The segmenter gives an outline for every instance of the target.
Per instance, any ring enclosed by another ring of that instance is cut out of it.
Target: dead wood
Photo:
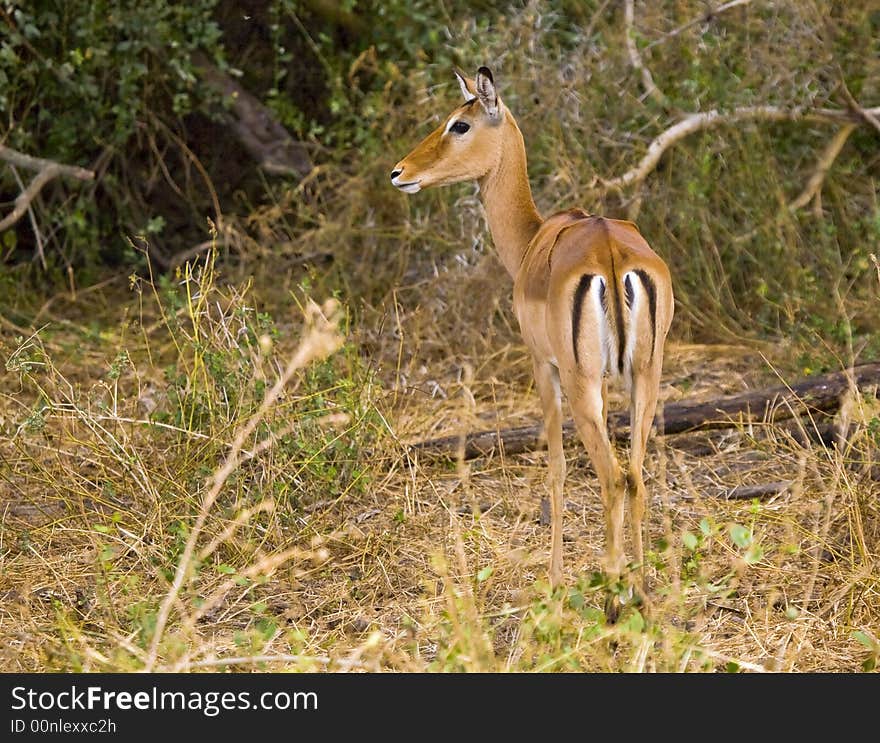
[[[861,108],[857,111],[849,110],[802,107],[786,108],[770,105],[741,106],[725,111],[717,109],[686,114],[676,123],[670,126],[653,139],[637,165],[621,175],[610,179],[596,177],[595,182],[588,192],[595,197],[610,191],[617,191],[641,184],[656,167],[667,150],[694,133],[724,126],[731,126],[751,121],[782,122],[824,122],[841,125],[870,123],[880,115],[880,107]]]
[[[264,170],[271,173],[293,175],[302,178],[312,170],[312,164],[304,144],[295,140],[269,109],[235,80],[212,64],[204,55],[196,55],[195,60],[199,73],[205,83],[223,96],[229,104],[227,123],[245,148]]]
[[[753,498],[759,498],[782,493],[789,489],[793,482],[792,480],[785,480],[776,482],[762,483],[754,485],[743,485],[737,486],[729,490],[725,496],[728,500],[749,500]]]
[[[93,180],[96,176],[93,171],[80,167],[63,164],[50,160],[31,156],[0,144],[0,160],[7,162],[13,167],[18,167],[37,172],[35,176],[27,187],[23,188],[15,201],[13,210],[0,221],[0,233],[14,225],[30,209],[31,203],[46,184],[58,176],[64,176],[83,181]]]
[[[880,362],[868,362],[848,370],[821,375],[802,380],[790,386],[781,385],[708,401],[685,401],[666,404],[655,420],[658,430],[666,436],[694,431],[731,428],[744,423],[775,423],[807,414],[826,414],[839,408],[841,396],[851,390],[851,384],[860,387],[880,384]],[[543,445],[541,424],[513,428],[472,432],[464,436],[464,459],[489,455],[501,447],[507,455],[533,450]],[[460,436],[449,436],[413,443],[410,447],[416,452],[437,456],[456,457],[463,441]],[[628,437],[629,413],[623,410],[608,414],[609,430],[613,438],[625,441]],[[832,427],[824,422],[816,427],[818,439],[833,439]],[[574,423],[568,420],[563,427],[565,437],[571,438],[575,435]],[[796,439],[804,438],[797,425],[789,429]],[[812,424],[803,427],[809,434]]]

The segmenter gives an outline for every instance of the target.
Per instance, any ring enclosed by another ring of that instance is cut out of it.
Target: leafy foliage
[[[138,262],[123,237],[161,232],[162,216],[151,212],[147,204],[151,190],[148,181],[174,136],[167,129],[179,129],[183,116],[206,107],[206,90],[198,84],[192,53],[200,49],[222,62],[221,30],[212,16],[217,0],[174,3],[158,0],[133,3],[117,0],[75,3],[13,0],[0,9],[0,117],[11,125],[3,137],[8,145],[24,152],[66,163],[97,168],[99,191],[52,199],[42,228],[50,233],[60,232],[60,245],[66,264],[112,259]],[[4,191],[12,186],[8,172],[2,172]]]

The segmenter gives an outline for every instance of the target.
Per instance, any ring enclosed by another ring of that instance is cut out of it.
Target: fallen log
[[[724,497],[729,500],[749,500],[768,496],[781,494],[789,489],[793,483],[792,479],[791,480],[779,481],[754,485],[741,485],[729,489]]]
[[[815,414],[832,412],[839,407],[841,398],[854,385],[859,388],[880,384],[880,362],[875,361],[858,365],[847,370],[808,378],[791,385],[781,385],[703,402],[687,401],[666,404],[655,419],[658,432],[666,436],[700,430],[731,428],[749,422],[773,423],[811,413]],[[500,448],[508,455],[533,450],[541,445],[542,424],[496,430],[486,430],[416,442],[410,445],[412,451],[436,456],[455,457],[462,447],[465,460],[488,455]],[[628,440],[629,414],[626,410],[608,413],[609,434],[616,440]],[[569,438],[575,435],[573,420],[563,424],[564,437]]]

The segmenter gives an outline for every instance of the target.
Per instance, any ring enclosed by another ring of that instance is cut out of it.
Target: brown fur
[[[624,492],[629,492],[635,562],[643,564],[642,525],[646,496],[642,473],[646,443],[655,413],[663,356],[663,345],[673,317],[673,297],[670,273],[664,261],[649,247],[634,223],[592,216],[580,209],[565,210],[543,220],[535,207],[528,180],[525,147],[517,122],[498,97],[490,71],[481,67],[475,82],[457,74],[463,91],[476,98],[454,110],[441,125],[395,166],[393,180],[398,187],[416,183],[422,188],[470,180],[478,180],[496,250],[514,280],[514,307],[525,342],[533,357],[537,390],[541,398],[548,441],[552,524],[550,574],[552,585],[562,584],[562,532],[565,461],[563,450],[560,386],[571,403],[576,426],[598,476],[606,515],[605,568],[611,580],[619,579],[625,564],[622,542]],[[609,374],[621,374],[630,391],[632,434],[628,472],[625,476],[609,440],[606,427],[606,388],[602,365]],[[590,282],[582,297],[581,318],[573,323],[573,296],[584,275],[602,278]],[[632,311],[624,299],[623,276],[632,270],[635,297]],[[453,120],[467,122],[470,131],[461,135],[446,130]],[[603,338],[615,348],[615,359],[610,359]],[[625,354],[628,334],[632,336],[632,355]],[[601,300],[605,312],[597,311],[597,299],[604,284]],[[579,338],[571,336],[576,324]],[[654,306],[653,326],[649,306]]]

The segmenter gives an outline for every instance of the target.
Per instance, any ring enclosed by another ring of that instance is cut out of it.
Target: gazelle
[[[674,307],[670,272],[664,262],[649,246],[633,223],[593,216],[577,207],[542,219],[531,196],[524,140],[513,116],[500,100],[490,69],[481,66],[474,81],[455,71],[465,101],[391,171],[391,184],[410,195],[428,187],[477,180],[493,240],[501,260],[514,281],[514,307],[525,343],[531,352],[537,389],[541,400],[548,447],[552,530],[549,575],[553,587],[562,584],[563,487],[566,469],[563,447],[560,384],[570,403],[576,426],[599,479],[606,523],[605,569],[609,579],[617,582],[626,563],[623,548],[624,493],[628,492],[635,560],[643,568],[642,522],[647,498],[642,472],[647,441],[656,409],[665,340],[672,320]],[[607,376],[622,378],[630,394],[631,442],[628,472],[625,476],[608,437],[606,420]]]

